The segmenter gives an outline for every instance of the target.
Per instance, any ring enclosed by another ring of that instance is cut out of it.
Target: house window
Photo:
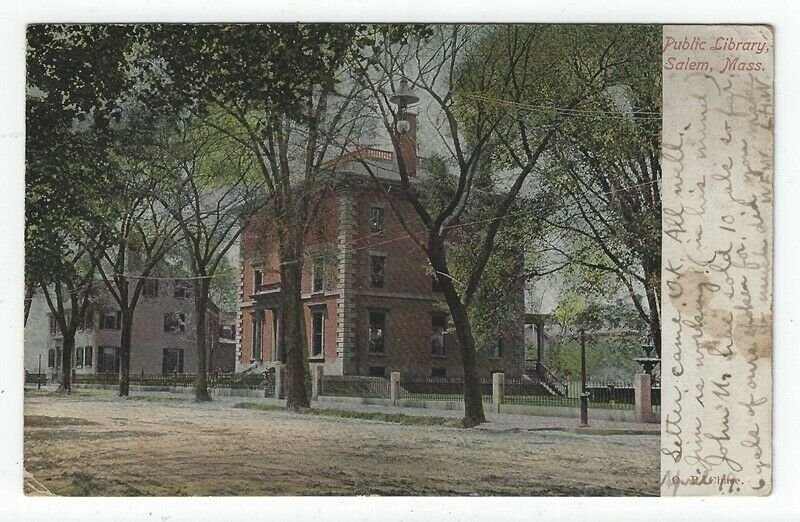
[[[370,366],[368,369],[368,375],[372,377],[385,377],[385,367],[383,366]]]
[[[254,293],[259,292],[263,284],[263,271],[260,267],[256,268],[254,266],[253,271],[253,289]]]
[[[192,283],[186,280],[182,280],[175,279],[173,287],[173,297],[178,298],[190,298],[192,294],[191,287]]]
[[[182,333],[186,331],[186,317],[184,313],[166,313],[164,316],[164,332],[171,333]]]
[[[235,325],[226,324],[219,326],[219,337],[222,339],[235,340]]]
[[[445,339],[444,335],[447,325],[447,320],[446,315],[437,313],[431,316],[431,354],[435,356],[445,356]]]
[[[119,347],[114,347],[102,346],[98,348],[97,373],[119,373],[120,365]]]
[[[91,346],[86,346],[84,349],[84,367],[92,367],[93,359],[93,347]]]
[[[60,326],[55,316],[51,315],[50,316],[50,334],[53,336],[60,334]]]
[[[251,314],[252,328],[252,356],[253,360],[260,361],[262,360],[263,332],[263,327],[264,317],[262,312],[260,312]]]
[[[379,255],[370,255],[370,277],[371,287],[376,288],[383,288],[385,284],[385,256]]]
[[[278,320],[279,322],[278,309],[271,309],[272,320],[271,343],[271,355],[273,361],[279,361],[278,347],[279,325]]]
[[[502,355],[503,343],[502,338],[498,337],[494,343],[489,347],[489,358],[500,358]]]
[[[385,325],[386,313],[381,311],[371,311],[369,314],[369,322],[368,351],[371,353],[385,353],[385,344],[386,338]]]
[[[322,356],[324,351],[324,336],[325,314],[323,310],[313,311],[312,318],[312,337],[311,356],[314,357]]]
[[[377,206],[371,206],[370,211],[369,227],[371,233],[379,233],[383,231],[384,227],[384,208]]]
[[[434,378],[446,378],[447,376],[447,372],[445,368],[432,368],[431,371],[431,377]]]
[[[325,283],[325,262],[324,258],[315,258],[313,262],[312,275],[312,292],[316,293],[324,291]]]
[[[82,330],[86,331],[91,331],[94,327],[94,311],[91,306],[87,306],[84,313],[84,318]]]
[[[156,279],[146,279],[143,284],[142,291],[143,297],[150,298],[157,298],[159,294],[159,281]]]
[[[103,312],[100,316],[100,323],[99,328],[102,330],[119,330],[121,325],[121,311],[109,311],[107,312]]]
[[[183,373],[184,371],[184,349],[180,348],[163,348],[162,365],[162,374]]]
[[[55,360],[56,353],[55,349],[49,349],[48,354],[48,367],[50,368],[54,368],[55,366]]]
[[[75,348],[75,367],[77,368],[81,368],[83,367],[84,355],[84,348],[79,346]]]

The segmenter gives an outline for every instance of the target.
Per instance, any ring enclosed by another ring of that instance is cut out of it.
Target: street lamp
[[[406,134],[410,129],[410,124],[406,118],[408,108],[416,104],[419,100],[419,98],[408,85],[407,78],[401,78],[399,88],[389,97],[389,102],[397,106],[397,119],[395,127],[397,133],[401,135]]]

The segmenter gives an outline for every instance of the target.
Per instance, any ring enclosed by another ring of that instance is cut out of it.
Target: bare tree
[[[241,146],[224,133],[200,121],[181,120],[176,129],[169,128],[169,135],[162,137],[160,146],[165,152],[165,162],[155,194],[181,229],[184,248],[190,261],[194,285],[195,317],[195,336],[198,364],[195,394],[198,401],[211,400],[207,388],[207,359],[212,339],[207,339],[207,323],[211,280],[242,233],[241,220],[261,207],[263,184],[253,169],[253,157],[242,153]]]
[[[618,51],[612,30],[543,26],[465,27],[439,25],[430,39],[412,42],[408,45],[389,46],[365,64],[359,64],[360,79],[373,95],[379,116],[394,148],[399,170],[402,195],[414,210],[424,229],[421,233],[408,224],[399,213],[395,213],[419,248],[425,252],[438,278],[451,314],[459,342],[465,377],[465,426],[474,426],[485,421],[479,386],[475,341],[468,313],[493,250],[501,223],[562,125],[581,104],[606,87],[607,74],[616,64]],[[457,180],[456,189],[444,204],[436,208],[426,207],[410,178],[410,168],[402,154],[402,137],[397,124],[404,116],[392,106],[390,95],[398,89],[397,81],[405,76],[423,96],[423,106],[446,151]],[[446,246],[474,195],[476,174],[483,160],[490,160],[498,172],[495,178],[496,203],[483,227],[475,260],[464,281],[453,279]],[[522,102],[545,108],[532,114],[517,110],[513,104]],[[379,177],[364,163],[376,183],[383,185]]]
[[[123,175],[125,182],[121,193],[110,197],[110,202],[115,208],[113,221],[99,227],[93,223],[87,224],[87,239],[93,263],[120,312],[120,363],[119,396],[127,396],[129,392],[131,345],[135,310],[147,279],[153,272],[168,252],[174,248],[179,238],[180,227],[153,194],[156,183],[149,165],[130,162]]]
[[[62,344],[60,365],[61,369],[59,389],[67,392],[71,392],[73,362],[76,332],[84,327],[86,314],[91,308],[95,271],[87,251],[79,246],[74,246],[70,257],[64,259],[63,269],[58,271],[54,278],[40,280],[39,285],[56,325],[62,336]]]

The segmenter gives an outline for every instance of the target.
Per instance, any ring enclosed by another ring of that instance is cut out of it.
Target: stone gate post
[[[321,393],[322,380],[324,369],[322,365],[315,365],[311,367],[312,379],[312,400],[316,400]]]
[[[653,422],[652,402],[651,391],[651,377],[649,374],[639,373],[634,376],[634,391],[635,399],[634,414],[636,422]]]
[[[392,405],[396,405],[399,397],[400,376],[400,372],[391,372],[390,377],[390,397]]]
[[[499,413],[500,411],[500,405],[502,404],[504,397],[504,373],[500,372],[492,373],[492,411]]]

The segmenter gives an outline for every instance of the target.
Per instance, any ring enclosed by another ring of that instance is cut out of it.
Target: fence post
[[[504,372],[496,372],[492,374],[492,411],[499,413],[500,411],[500,405],[502,404],[504,397]]]
[[[634,376],[634,384],[635,406],[634,412],[635,416],[635,421],[640,422],[653,422],[651,387],[651,377],[649,374],[639,373]]]
[[[317,400],[321,392],[322,378],[324,370],[322,365],[315,365],[311,367],[312,377],[312,400]]]
[[[282,371],[283,365],[280,363],[276,363],[275,368],[275,387],[274,396],[276,399],[280,399],[282,390],[282,377],[283,379]]]
[[[390,377],[390,398],[392,405],[396,405],[399,397],[400,376],[400,372],[391,372]]]

